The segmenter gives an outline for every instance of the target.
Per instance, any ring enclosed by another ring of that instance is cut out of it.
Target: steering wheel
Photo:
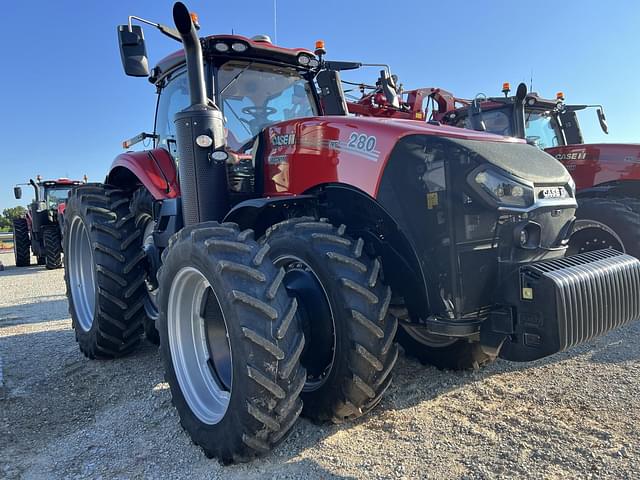
[[[241,108],[242,113],[253,116],[255,118],[261,117],[265,118],[277,112],[275,108],[271,107],[259,106],[249,106]]]
[[[254,118],[250,119],[240,118],[241,122],[247,125],[253,135],[255,135],[262,129],[265,124],[270,123],[269,116],[277,112],[275,108],[271,107],[253,106],[242,107],[241,112]]]

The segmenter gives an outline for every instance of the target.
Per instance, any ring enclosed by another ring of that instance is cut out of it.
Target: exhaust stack
[[[187,7],[182,2],[175,2],[173,10],[174,22],[182,40],[185,55],[190,94],[191,105],[175,115],[176,137],[177,142],[179,179],[182,198],[182,213],[185,226],[208,221],[221,221],[229,210],[229,201],[226,162],[213,160],[210,155],[216,150],[221,151],[225,148],[223,115],[213,101],[208,98],[205,85],[202,49],[198,35]],[[210,146],[202,147],[196,143],[196,137],[208,136],[212,141]],[[218,157],[226,158],[226,154]]]

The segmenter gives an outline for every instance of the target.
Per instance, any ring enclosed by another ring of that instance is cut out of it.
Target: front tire
[[[304,415],[317,422],[331,421],[339,423],[357,418],[375,407],[392,381],[392,370],[397,360],[398,350],[394,340],[398,321],[388,313],[391,291],[380,278],[381,265],[378,259],[365,252],[363,239],[351,239],[345,233],[345,226],[335,227],[329,223],[310,218],[297,218],[276,224],[267,231],[264,241],[271,245],[270,256],[277,266],[282,266],[286,272],[284,283],[299,303],[308,346],[301,359],[308,373],[308,379],[302,394],[304,405]]]
[[[268,246],[256,244],[251,230],[240,232],[235,224],[208,222],[183,229],[173,237],[168,248],[163,253],[163,262],[159,272],[160,346],[168,384],[183,427],[208,457],[216,457],[224,463],[245,461],[267,452],[284,439],[295,423],[302,409],[299,395],[307,376],[299,361],[305,340],[296,315],[296,302],[289,298],[282,284],[282,277],[265,255]]]
[[[114,358],[130,353],[139,343],[142,333],[145,268],[143,261],[144,257],[139,245],[140,231],[136,229],[133,216],[129,209],[129,199],[126,193],[109,185],[93,184],[80,186],[70,194],[65,211],[64,254],[65,279],[72,323],[80,349],[88,358]]]
[[[43,230],[43,239],[45,254],[45,263],[46,269],[57,269],[62,267],[62,252],[61,233],[57,225],[45,227]]]
[[[26,218],[17,218],[13,220],[13,233],[14,251],[15,265],[18,267],[30,266],[30,244],[28,224]]]
[[[570,239],[568,254],[574,254],[607,248],[613,248],[631,255],[640,258],[640,212],[637,207],[639,201],[629,198],[620,198],[612,199],[596,197],[579,199],[579,205],[576,214],[576,222],[573,233]]]

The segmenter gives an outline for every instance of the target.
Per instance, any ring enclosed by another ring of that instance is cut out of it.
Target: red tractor
[[[65,214],[65,275],[71,315],[79,347],[89,358],[112,358],[132,352],[142,337],[145,321],[157,326],[166,378],[183,427],[206,454],[227,462],[244,461],[270,450],[285,438],[301,413],[316,421],[345,422],[374,409],[390,384],[398,352],[395,341],[399,323],[407,342],[441,367],[470,368],[498,357],[526,362],[559,352],[640,317],[640,260],[610,249],[564,258],[576,206],[574,186],[566,169],[556,159],[523,141],[423,122],[349,117],[338,71],[352,64],[326,61],[322,44],[314,52],[275,46],[264,36],[216,35],[198,38],[195,21],[181,2],[172,8],[176,29],[134,17],[118,31],[125,73],[149,78],[159,95],[153,131],[132,139],[153,138],[152,150],[125,152],[115,159],[104,183],[80,186],[71,193]],[[135,18],[182,42],[183,48],[149,69],[142,28],[130,22]]]
[[[15,264],[19,267],[29,266],[31,261],[31,252],[36,256],[38,265],[45,265],[47,269],[62,268],[62,254],[61,233],[62,217],[69,192],[73,187],[83,184],[84,182],[62,178],[55,180],[42,180],[39,175],[36,180],[31,179],[26,185],[31,185],[34,189],[34,198],[28,207],[26,217],[14,219],[13,228]],[[14,195],[16,199],[22,199],[22,190],[21,186],[14,186]]]
[[[577,188],[577,196],[580,206],[569,246],[570,254],[606,248],[613,248],[640,258],[640,144],[585,144],[576,112],[596,107],[597,118],[603,131],[609,133],[602,105],[570,105],[565,103],[564,93],[558,92],[555,100],[545,99],[534,93],[527,93],[525,84],[520,84],[516,95],[509,97],[510,87],[508,83],[503,84],[503,96],[487,98],[482,96],[472,100],[457,98],[447,91],[437,88],[426,88],[404,92],[404,97],[400,96],[394,84],[385,96],[383,77],[359,99],[348,104],[350,112],[361,115],[399,118],[426,119],[455,126],[525,139],[529,143],[543,149],[561,161],[571,173]]]

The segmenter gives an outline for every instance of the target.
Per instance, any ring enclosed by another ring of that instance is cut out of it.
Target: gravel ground
[[[0,478],[296,478],[640,478],[640,324],[634,324],[565,354],[529,364],[518,364],[501,361],[481,371],[461,373],[442,372],[400,357],[393,385],[378,408],[359,422],[341,426],[316,426],[302,419],[287,440],[269,456],[244,465],[224,467],[206,458],[182,431],[162,375],[157,349],[145,343],[134,356],[114,361],[88,361],[77,349],[67,309],[62,270],[47,271],[42,267],[14,268],[12,254],[0,254],[6,270],[0,274],[0,362],[3,366],[5,387],[0,393]]]

